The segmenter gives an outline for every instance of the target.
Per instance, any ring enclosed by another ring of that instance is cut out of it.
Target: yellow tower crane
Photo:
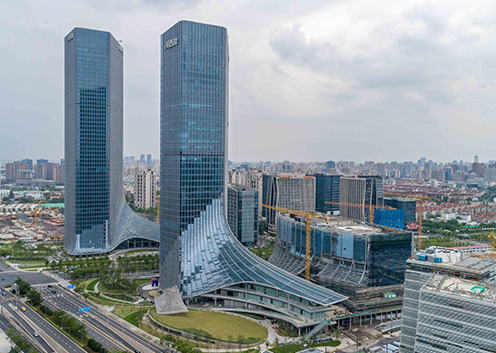
[[[35,232],[37,232],[37,219],[38,215],[41,216],[42,208],[41,199],[39,203],[39,204],[36,208],[34,212],[34,219],[28,226],[28,228],[32,226],[34,222],[35,228]]]
[[[268,205],[263,204],[262,206],[276,211],[288,213],[297,215],[305,217],[306,229],[306,237],[305,268],[305,277],[308,281],[310,278],[310,259],[311,251],[310,253],[311,239],[311,219],[320,219],[325,220],[325,217],[319,214],[312,212],[302,211],[298,211],[280,207],[276,207]]]
[[[427,200],[432,201],[440,201],[437,199],[432,197],[426,196],[417,195],[405,193],[393,192],[388,192],[384,191],[383,194],[386,195],[390,195],[404,197],[417,199],[418,203],[418,250],[422,249],[422,229],[423,209],[423,202]]]
[[[58,237],[58,207],[55,207],[55,239],[56,241],[59,240]]]
[[[491,239],[491,257],[495,257],[496,238],[496,232],[494,231],[487,236]]]
[[[340,205],[353,207],[364,208],[369,208],[370,210],[370,223],[374,223],[374,213],[375,209],[382,209],[395,210],[395,208],[389,206],[377,205],[371,205],[359,204],[340,202],[333,202],[327,201],[324,203],[329,204]]]

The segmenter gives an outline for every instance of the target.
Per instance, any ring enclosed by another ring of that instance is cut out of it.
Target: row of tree
[[[23,339],[21,335],[20,335],[13,329],[8,329],[6,333],[13,342],[15,343],[16,347],[11,349],[10,352],[13,353],[23,353],[21,352],[37,353],[35,349],[31,350],[32,346],[33,345],[29,342]]]

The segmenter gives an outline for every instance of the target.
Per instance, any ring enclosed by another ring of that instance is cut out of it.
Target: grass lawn
[[[139,327],[139,320],[146,314],[147,310],[139,310],[141,311],[134,312],[124,317],[124,319],[134,325],[134,326]]]
[[[97,279],[92,279],[88,281],[90,281],[87,285],[86,289],[90,291],[94,291],[95,290],[95,286],[99,281],[98,277]]]
[[[194,329],[206,331],[214,337],[223,340],[230,340],[234,341],[238,340],[238,336],[241,334],[243,339],[254,338],[261,340],[267,337],[267,329],[264,327],[252,321],[236,316],[223,313],[191,310],[187,313],[171,315],[157,315],[155,308],[150,312],[154,319],[169,326],[181,329]]]
[[[143,284],[147,284],[151,283],[151,279],[136,279],[132,281],[134,282],[139,286],[141,286]]]
[[[145,252],[150,252],[157,251],[158,253],[158,250],[149,249],[149,250],[144,249],[142,250],[136,250],[130,251],[125,253],[126,256],[131,255],[136,253]]]
[[[23,261],[16,261],[14,262],[19,264],[19,267],[25,267],[22,265],[32,266],[30,267],[37,266],[44,267],[45,265],[46,267],[45,262],[37,261],[25,260],[21,260]]]
[[[302,344],[287,344],[289,345],[285,345],[277,347],[271,348],[270,351],[276,353],[291,353],[300,351],[304,348]],[[342,343],[339,341],[327,341],[329,342],[325,342],[317,344],[313,344],[309,345],[309,348],[328,346],[335,347],[340,345]]]

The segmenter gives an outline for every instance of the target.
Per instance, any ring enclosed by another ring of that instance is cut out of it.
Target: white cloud
[[[138,0],[102,2],[93,0],[40,2],[27,0],[1,2],[0,45],[0,158],[45,157],[55,159],[63,156],[63,36],[76,26],[108,30],[124,42],[125,54],[125,154],[159,153],[159,48],[160,34],[182,18],[226,26],[229,30],[231,54],[230,158],[237,160],[323,160],[331,158],[365,160],[416,159],[420,154],[443,160],[466,159],[476,154],[494,159],[489,137],[493,129],[496,70],[496,4],[492,1],[438,1],[434,2],[414,1],[250,1],[200,0],[182,1]]]

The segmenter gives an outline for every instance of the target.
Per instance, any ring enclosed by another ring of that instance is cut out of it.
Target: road
[[[86,313],[79,313],[79,309],[88,306],[88,302],[83,298],[73,293],[60,288],[60,286],[54,286],[51,288],[39,288],[46,299],[46,304],[51,303],[58,308],[62,309],[82,321],[88,327],[95,331],[99,331],[100,335],[105,337],[110,342],[114,342],[119,344],[132,352],[136,349],[142,352],[163,353],[164,349],[126,327],[120,323],[109,318],[94,308],[90,311]]]
[[[165,350],[122,324],[113,320],[96,310],[83,313],[79,313],[79,308],[89,306],[84,298],[63,289],[57,285],[54,279],[39,272],[27,272],[6,266],[0,262],[0,287],[11,284],[19,277],[36,287],[43,295],[45,304],[52,309],[61,309],[76,318],[86,326],[88,331],[88,336],[96,340],[108,349],[115,347],[133,352],[138,350],[144,353],[161,353]],[[23,320],[20,316],[24,315],[35,325],[40,328],[41,334],[46,335],[61,347],[54,347],[58,353],[58,348],[74,353],[81,353],[86,352],[64,334],[49,323],[37,313],[17,299],[13,299],[5,307],[13,317]],[[26,321],[22,321],[26,326],[29,334],[33,334],[35,330]],[[13,297],[10,292],[6,292],[6,296],[0,298],[5,299]],[[24,306],[27,311],[20,312],[16,307],[20,308]],[[43,341],[46,346],[48,344],[41,338],[37,338]],[[53,351],[49,348],[48,352]]]
[[[6,285],[13,284],[18,277],[19,277],[28,282],[32,285],[36,285],[54,283],[55,281],[54,279],[40,272],[33,272],[21,271],[15,268],[7,266],[0,262],[0,287],[5,287]]]
[[[38,328],[37,332],[45,338],[38,337],[36,338],[47,352],[59,352],[63,350],[72,353],[87,353],[80,346],[75,343],[68,337],[48,322],[28,306],[13,296],[10,292],[6,292],[5,299],[14,298],[3,303],[4,310],[8,311],[14,318],[16,320],[21,322],[22,327],[28,331],[30,335],[34,336],[35,328],[31,327],[33,323]],[[53,349],[47,344],[48,338],[51,339]],[[22,306],[27,310],[21,311]],[[26,317],[31,323],[27,323]]]
[[[28,333],[23,332],[23,329],[19,330],[10,323],[4,316],[0,316],[0,329],[2,329],[5,333],[10,329],[14,329],[24,340],[29,342],[32,343],[31,341],[31,337],[28,338]],[[30,350],[34,350],[36,352],[40,353],[40,352],[37,348],[33,346],[34,347]],[[47,351],[49,352],[53,352],[52,351],[49,346]],[[16,325],[20,327],[21,327],[18,322],[16,320]],[[32,339],[36,339],[33,336]],[[41,343],[38,339],[36,340]],[[47,342],[42,341],[45,343]]]
[[[86,319],[89,317],[94,317],[94,314],[90,312],[79,313],[79,306],[76,311],[74,305],[68,304],[68,300],[64,297],[66,294],[55,286],[43,287],[38,288],[44,299],[44,304],[51,308],[53,310],[61,309],[74,317],[86,326],[88,332],[88,336],[99,342],[108,350],[112,349],[118,345],[117,342],[107,335],[105,331],[103,332],[89,324]],[[106,331],[109,328],[104,327]]]
[[[2,303],[2,309],[8,312],[11,318],[30,335],[34,338],[34,331],[38,332],[40,336],[36,337],[36,340],[46,352],[56,352],[85,353],[87,352],[62,333],[29,307],[16,298],[12,293],[5,291],[5,295],[0,296]],[[19,277],[33,285],[42,285],[56,282],[54,279],[39,272],[25,272],[5,265],[0,262],[0,276],[2,279],[0,283],[0,287],[3,288],[7,285],[12,283]],[[24,311],[20,310],[23,306],[27,309]],[[47,343],[51,340],[51,346]],[[8,313],[3,313],[4,316]]]

